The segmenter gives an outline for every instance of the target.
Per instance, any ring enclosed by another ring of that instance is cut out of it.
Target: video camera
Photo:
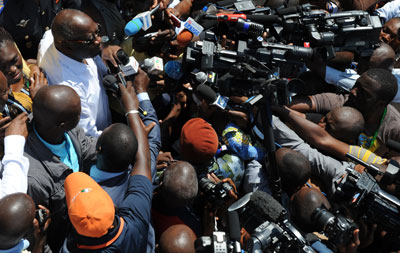
[[[309,252],[315,252],[307,243],[307,242],[302,235],[290,222],[286,217],[288,212],[271,196],[265,192],[257,191],[256,192],[247,194],[230,206],[228,212],[238,211],[240,219],[240,224],[252,235],[250,240],[247,244],[247,248],[246,252],[263,252],[267,250],[274,252],[290,251]]]
[[[320,10],[313,10],[293,14],[283,15],[282,20],[282,25],[283,29],[279,36],[279,40],[286,43],[292,42],[297,44],[308,41],[312,47],[317,47],[324,46],[327,50],[327,59],[334,57],[334,52],[341,51],[349,51],[357,53],[361,56],[370,56],[379,43],[379,37],[382,26],[381,22],[378,16],[372,16],[366,12],[362,11],[347,11],[338,13],[330,14]]]
[[[353,169],[347,168],[347,174],[337,184],[334,199],[338,201],[345,201],[346,203],[360,211],[362,216],[367,218],[370,222],[378,224],[385,230],[391,233],[399,234],[400,220],[400,200],[384,191],[380,188],[376,180],[368,171],[361,173]]]

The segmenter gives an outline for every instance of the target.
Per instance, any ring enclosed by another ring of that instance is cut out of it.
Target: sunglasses
[[[97,28],[95,32],[93,34],[91,39],[83,40],[67,40],[70,41],[76,42],[88,45],[94,44],[95,40],[100,36],[100,33],[102,29],[102,27],[101,25],[97,23]],[[101,37],[100,43],[105,43],[109,41],[109,40],[108,36],[101,36],[100,39]]]

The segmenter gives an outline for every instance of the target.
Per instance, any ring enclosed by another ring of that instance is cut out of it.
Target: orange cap
[[[114,204],[110,196],[88,175],[82,172],[77,172],[69,175],[66,179],[64,184],[67,204],[69,217],[74,227],[79,234],[88,237],[98,238],[106,234],[113,224],[115,212]]]

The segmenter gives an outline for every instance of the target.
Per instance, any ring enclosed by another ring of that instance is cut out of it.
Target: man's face
[[[364,115],[368,114],[373,111],[377,105],[378,99],[375,92],[374,88],[376,85],[372,79],[368,77],[365,72],[361,77],[357,79],[356,83],[351,91],[348,102],[346,104],[353,107],[358,110]]]
[[[6,43],[0,45],[0,71],[2,71],[6,77],[8,82],[8,84],[13,84],[17,83],[21,80],[22,76],[22,70],[23,66],[22,63],[22,59],[19,53],[14,44],[10,42],[6,42]]]
[[[72,53],[77,56],[75,57],[81,59],[86,58],[90,58],[94,57],[100,53],[101,49],[101,39],[100,34],[101,28],[100,24],[94,22],[92,19],[88,18],[87,20],[88,22],[84,24],[78,24],[74,27],[76,31],[74,37],[76,38],[67,41],[72,49]]]
[[[400,48],[400,41],[398,37],[398,31],[400,28],[400,21],[397,20],[399,19],[392,19],[388,21],[388,22],[384,24],[380,34],[380,41],[389,44],[393,49],[396,53]]]

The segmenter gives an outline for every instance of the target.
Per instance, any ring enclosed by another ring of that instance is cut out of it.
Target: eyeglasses
[[[97,28],[95,32],[93,34],[91,39],[85,40],[69,40],[67,41],[72,41],[88,45],[94,44],[96,38],[100,36],[100,34],[102,27],[101,25],[97,23]],[[109,40],[108,36],[101,36],[100,39],[101,37],[100,43],[105,43],[109,41]]]

